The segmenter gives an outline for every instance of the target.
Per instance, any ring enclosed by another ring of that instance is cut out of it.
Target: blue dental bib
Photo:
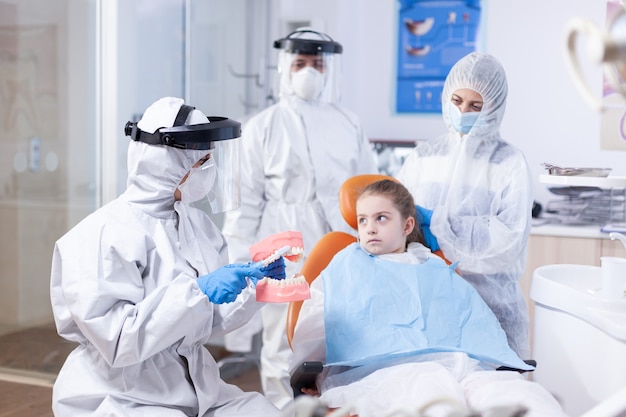
[[[422,264],[408,264],[383,260],[364,251],[357,242],[338,253],[323,272],[325,299],[326,365],[358,366],[426,353],[439,352],[465,352],[471,357],[490,364],[528,370],[534,369],[522,361],[508,345],[507,338],[496,317],[474,288],[454,271],[454,266],[448,266],[443,260],[432,258]]]

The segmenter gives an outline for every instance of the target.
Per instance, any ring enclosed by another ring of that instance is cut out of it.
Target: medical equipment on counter
[[[441,398],[416,409],[393,409],[383,415],[377,417],[428,417],[433,415],[451,417],[522,417],[527,413],[527,409],[522,405],[493,407],[486,410],[475,410],[448,398]],[[332,410],[316,397],[308,396],[300,396],[289,406],[283,411],[282,416],[287,417],[291,416],[300,417],[346,417],[351,416],[352,411],[351,407],[344,407]],[[437,408],[436,414],[431,414],[432,409]],[[443,414],[442,409],[448,409],[447,414]]]
[[[626,9],[621,7],[608,24],[606,30],[602,30],[587,19],[578,18],[571,20],[566,28],[567,52],[567,63],[576,86],[591,106],[598,110],[604,110],[607,106],[592,91],[584,79],[581,68],[580,61],[577,55],[577,40],[580,35],[586,37],[587,43],[586,55],[593,63],[602,64],[606,80],[611,88],[622,96],[626,98],[626,88],[623,84],[626,77]]]
[[[545,167],[549,175],[566,176],[574,176],[597,177],[606,177],[611,173],[612,168],[590,168],[568,167],[561,167],[551,164],[543,162],[545,163],[541,164]]]
[[[601,268],[596,266],[556,264],[539,267],[534,272],[530,293],[530,297],[534,302],[534,323],[533,356],[540,365],[531,378],[541,384],[560,400],[566,413],[574,417],[601,406],[626,385],[626,302],[626,295],[619,298],[604,298],[601,289]],[[602,414],[596,412],[589,414],[598,417],[611,417],[624,416],[626,412],[626,396],[622,396],[620,403],[611,408],[622,412]]]
[[[595,177],[575,175],[540,175],[540,182],[549,185],[549,192],[562,197],[548,202],[542,216],[555,222],[565,224],[603,224],[626,221],[626,177],[613,176],[601,177]]]

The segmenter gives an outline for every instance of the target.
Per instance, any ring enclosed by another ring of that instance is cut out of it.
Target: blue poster
[[[480,0],[450,1],[418,0],[398,0],[400,4],[398,19],[398,57],[396,90],[396,112],[401,113],[441,113],[441,95],[445,79],[451,68],[459,59],[476,50],[476,40],[481,14]]]

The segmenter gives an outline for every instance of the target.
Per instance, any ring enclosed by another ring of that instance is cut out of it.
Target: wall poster
[[[445,79],[452,65],[461,58],[475,50],[481,15],[481,0],[451,0],[447,1],[423,0],[396,0],[399,2],[398,25],[396,98],[396,113],[437,113],[441,111],[441,93]]]

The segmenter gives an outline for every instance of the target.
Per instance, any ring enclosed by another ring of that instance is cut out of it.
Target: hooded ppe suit
[[[234,303],[214,305],[199,287],[195,279],[228,263],[226,244],[219,230],[204,212],[174,200],[174,190],[195,162],[207,154],[207,150],[189,150],[131,141],[128,151],[128,187],[121,196],[90,215],[57,241],[54,250],[51,277],[51,299],[58,334],[79,345],[68,357],[56,380],[53,392],[53,410],[56,416],[241,416],[276,416],[279,411],[258,393],[246,393],[220,379],[215,361],[205,346],[210,337],[217,337],[245,323],[262,305],[255,301],[253,290],[244,289]],[[193,110],[186,124],[209,122],[200,111]],[[172,126],[175,111],[169,121],[156,126]],[[183,100],[171,98],[179,109]]]
[[[511,361],[518,364],[522,362],[507,345],[506,337],[493,313],[473,288],[420,243],[409,243],[406,252],[372,256],[355,243],[339,252],[311,286],[311,298],[303,303],[293,335],[293,370],[304,361],[322,361],[326,366],[316,380],[321,400],[330,407],[351,407],[352,413],[364,417],[391,415],[388,410],[407,410],[392,415],[469,415],[446,407],[438,413],[419,413],[415,411],[432,401],[446,400],[462,408],[468,407],[480,411],[492,408],[519,405],[527,407],[529,417],[566,417],[559,403],[541,385],[531,382],[516,371],[495,371],[496,359]],[[331,364],[333,354],[355,359],[338,365]],[[479,415],[497,415],[495,411]],[[427,334],[426,338],[420,340],[420,334]],[[352,300],[345,304],[346,296]]]
[[[302,231],[305,255],[323,235],[332,230],[355,232],[347,226],[339,211],[338,192],[341,185],[347,178],[359,174],[378,173],[374,153],[357,117],[336,103],[336,95],[333,91],[337,83],[338,53],[323,53],[325,85],[322,91],[312,99],[304,100],[297,95],[292,82],[291,65],[298,56],[297,52],[281,51],[279,57],[280,101],[250,119],[242,131],[241,167],[241,208],[226,214],[223,232],[228,242],[231,261],[235,262],[249,258],[249,246],[272,234],[289,230]],[[263,344],[261,356],[261,370],[264,393],[281,410],[293,400],[288,371],[291,353],[286,336],[286,317],[288,304],[269,304],[262,310],[263,332]],[[287,277],[291,277],[303,264],[287,262]]]
[[[446,258],[453,262],[459,262],[458,273],[474,286],[496,315],[506,333],[511,347],[522,358],[529,358],[529,321],[527,308],[519,283],[525,267],[533,197],[530,171],[523,153],[501,138],[499,130],[504,113],[507,93],[507,82],[503,67],[491,55],[475,52],[464,57],[453,66],[444,85],[442,99],[443,118],[448,128],[448,133],[441,137],[418,144],[405,161],[397,177],[411,192],[417,204],[433,211],[430,228]],[[453,127],[450,120],[450,101],[454,92],[464,87],[479,92],[483,100],[482,110],[468,134],[460,135]]]

